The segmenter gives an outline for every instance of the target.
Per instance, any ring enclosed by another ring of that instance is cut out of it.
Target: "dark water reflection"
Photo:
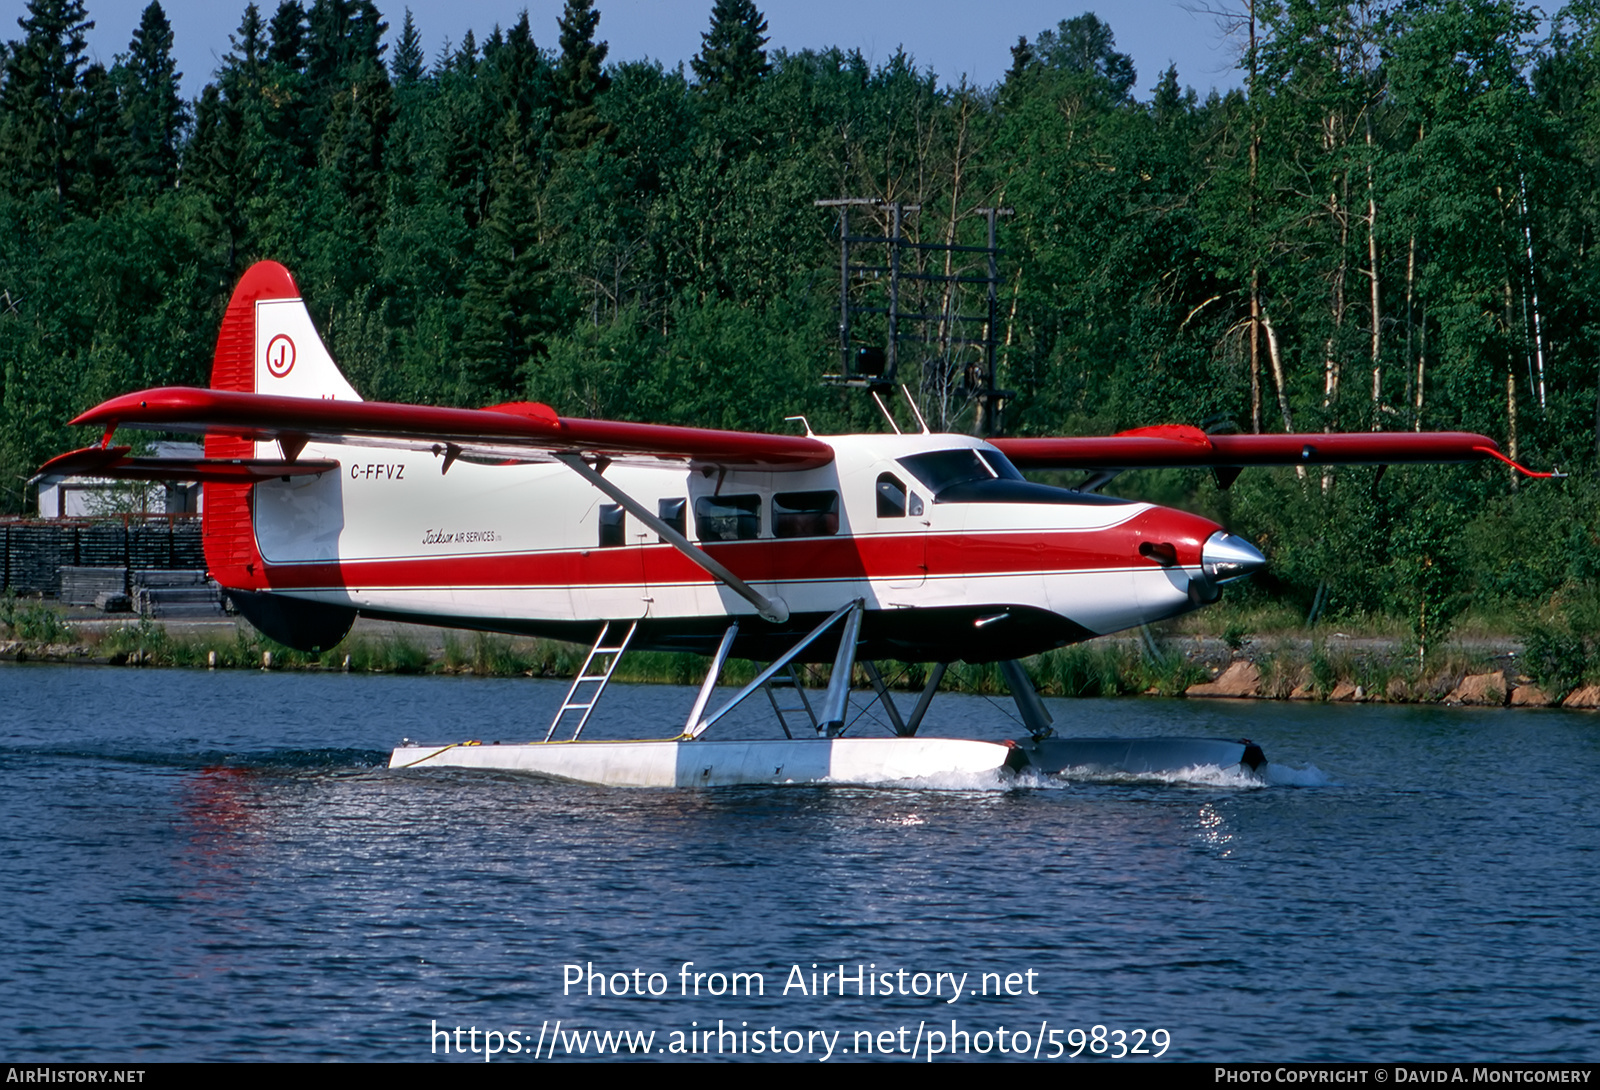
[[[1167,1028],[1175,1059],[1594,1059],[1600,936],[1596,720],[1586,714],[1148,701],[1052,703],[1063,733],[1250,735],[1283,771],[1268,788],[1230,782],[1025,784],[986,790],[813,788],[628,791],[550,784],[513,774],[390,772],[381,765],[399,738],[515,740],[541,735],[563,687],[547,682],[0,666],[6,726],[0,745],[0,850],[7,940],[0,958],[10,1056],[17,1059],[426,1059],[433,1022],[536,1034],[546,1019],[579,1028],[681,1030],[724,1022],[851,1034],[906,1026]],[[1039,994],[942,1002],[929,997],[780,995],[792,965],[891,971],[1034,973]],[[688,689],[616,689],[590,730],[598,737],[671,734],[694,696]],[[664,973],[672,988],[663,998],[562,996],[562,965]],[[1020,733],[1003,703],[941,696],[927,730],[995,739]],[[766,996],[678,997],[680,965],[764,974]],[[762,736],[767,729],[753,714],[723,736]]]

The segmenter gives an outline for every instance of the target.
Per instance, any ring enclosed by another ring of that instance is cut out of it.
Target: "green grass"
[[[10,636],[23,641],[47,644],[69,642],[74,638],[73,630],[62,619],[57,611],[41,601],[22,601],[9,591],[0,596],[0,619]]]
[[[1331,629],[1295,627],[1266,634],[1248,624],[1283,621],[1283,612],[1243,610],[1197,632],[1193,624],[1159,626],[1152,641],[1129,635],[1066,647],[1025,660],[1024,666],[1037,689],[1045,696],[1079,698],[1156,694],[1174,696],[1214,676],[1206,662],[1187,656],[1177,635],[1220,638],[1233,654],[1246,653],[1261,670],[1263,695],[1282,699],[1309,682],[1313,694],[1324,699],[1341,684],[1358,685],[1377,697],[1394,682],[1403,699],[1438,700],[1466,674],[1488,670],[1495,664],[1452,643],[1431,650],[1424,669],[1417,661],[1415,645],[1406,636],[1340,623],[1339,632],[1357,638],[1379,636],[1389,641],[1385,648],[1357,649],[1327,636]],[[275,643],[244,625],[225,633],[174,634],[159,623],[143,618],[98,636],[97,657],[135,665],[253,669],[279,669],[571,679],[582,664],[588,649],[571,643],[482,633],[446,633],[441,651],[432,651],[410,634],[355,635],[327,653],[303,653]],[[1524,627],[1527,652],[1517,663],[1556,697],[1600,675],[1600,644],[1585,631],[1587,603],[1557,618]],[[698,685],[710,663],[708,657],[686,653],[631,652],[614,675],[621,682]],[[0,619],[17,638],[39,643],[72,641],[76,636],[57,612],[45,604],[0,597]],[[945,676],[945,690],[1004,698],[1010,692],[998,665],[953,663]],[[884,665],[886,682],[899,691],[918,691],[926,681],[928,665]],[[724,668],[720,684],[737,686],[749,682],[765,664],[731,659]],[[825,688],[831,670],[827,663],[803,666],[807,688]],[[853,687],[867,688],[866,671],[858,665]],[[1205,651],[1214,668],[1221,650],[1212,642]]]

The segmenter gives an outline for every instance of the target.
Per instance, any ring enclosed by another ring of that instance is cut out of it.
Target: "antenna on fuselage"
[[[920,426],[923,434],[930,434],[930,429],[920,410],[906,385],[902,383],[900,389]]]
[[[892,414],[883,401],[875,389],[869,391],[873,399],[897,436],[903,433]]]

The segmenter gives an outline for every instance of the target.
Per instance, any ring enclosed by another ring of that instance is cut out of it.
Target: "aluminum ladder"
[[[606,622],[567,693],[562,705],[554,717],[544,739],[546,743],[552,739],[562,720],[570,712],[581,712],[581,716],[573,732],[571,741],[577,741],[594,708],[599,701],[637,629],[637,622],[631,622],[620,643],[614,646],[605,645],[612,622]],[[594,685],[587,700],[580,699],[580,693],[584,685]],[[601,659],[601,672],[590,673],[597,658]]]
[[[788,714],[803,713],[810,723],[813,733],[820,733],[820,727],[803,683],[792,661],[785,665],[781,671],[767,680],[763,685],[786,738],[793,738],[787,718]],[[780,706],[777,689],[788,689],[798,695],[800,704],[792,706]]]

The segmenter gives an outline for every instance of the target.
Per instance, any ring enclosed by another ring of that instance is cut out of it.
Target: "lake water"
[[[511,1063],[620,1048],[616,1032],[653,1057],[849,1060],[872,1056],[1041,1059],[1130,1053],[1182,1060],[1595,1060],[1600,960],[1600,721],[1586,713],[1151,700],[1049,702],[1061,734],[1249,736],[1262,744],[1275,770],[1267,785],[1217,773],[1174,782],[1037,782],[891,788],[597,789],[504,774],[385,770],[387,751],[400,740],[524,740],[541,735],[565,688],[557,682],[0,665],[0,829],[4,1056],[12,1060],[424,1059],[444,1055]],[[595,738],[674,734],[694,695],[688,688],[614,686],[589,730]],[[924,731],[989,739],[1020,735],[1009,701],[941,695]],[[769,734],[754,703],[723,737]]]

